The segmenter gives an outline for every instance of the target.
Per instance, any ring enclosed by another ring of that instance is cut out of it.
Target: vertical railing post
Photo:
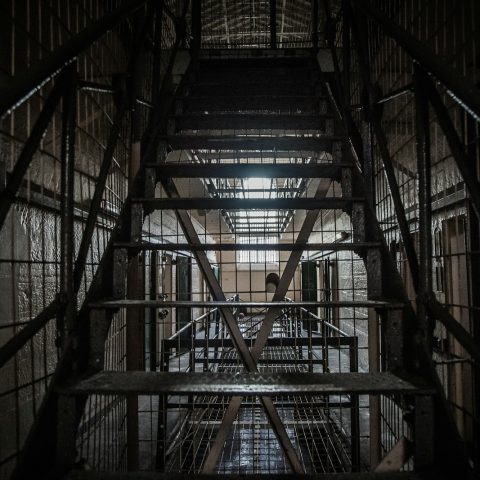
[[[156,371],[157,365],[157,308],[150,308],[149,323],[149,365],[150,371]],[[158,252],[154,250],[150,253],[150,300],[157,300],[158,280],[158,271],[157,267],[158,257]]]
[[[208,312],[205,321],[205,330],[204,328],[205,333],[204,338],[205,336],[205,345],[203,351],[203,371],[206,372],[208,371],[209,346],[210,332],[210,326],[211,322],[210,318],[212,314],[211,312]]]
[[[156,471],[163,471],[165,466],[166,439],[167,413],[167,402],[168,398],[165,394],[158,397],[158,410],[157,433],[156,464]],[[161,351],[160,370],[163,372],[168,372],[169,368],[170,347],[167,347],[166,341],[165,339],[161,341]]]
[[[270,0],[270,46],[273,50],[277,48],[277,35],[276,12],[277,14],[276,7],[276,0]]]
[[[360,433],[359,398],[357,394],[351,394],[350,397],[351,409],[350,414],[351,412],[351,444],[352,466],[353,471],[360,471]],[[353,337],[349,346],[349,350],[350,372],[358,372],[358,337]]]
[[[431,349],[432,343],[433,329],[426,311],[425,300],[432,290],[432,230],[431,223],[432,219],[431,206],[431,160],[430,147],[428,94],[425,88],[425,83],[422,79],[425,74],[418,64],[414,64],[414,78],[416,121],[416,138],[418,185],[419,219],[419,276],[417,298],[417,310],[420,326],[427,344],[427,348]]]
[[[342,48],[342,52],[343,92],[344,98],[343,100],[345,108],[350,108],[351,100],[350,84],[351,78],[350,66],[351,62],[351,49],[350,26],[351,13],[349,1],[345,0],[343,3],[344,7],[343,12]]]
[[[318,48],[318,39],[319,41],[318,32],[318,0],[312,0],[312,47],[315,51],[315,53]]]
[[[192,37],[191,49],[193,56],[196,56],[201,48],[201,26],[202,22],[201,15],[201,0],[191,0],[191,15],[192,23],[191,27]]]

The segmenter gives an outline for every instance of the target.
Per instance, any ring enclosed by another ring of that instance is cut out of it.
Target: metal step
[[[132,199],[132,203],[140,203],[150,210],[244,210],[252,209],[269,210],[295,210],[299,209],[308,210],[334,209],[345,210],[354,202],[364,202],[363,198],[358,197],[338,197],[316,198],[281,198],[259,199],[198,197],[196,198],[136,198]]]
[[[336,480],[423,480],[418,474],[411,472],[400,472],[378,473],[367,472],[359,473],[331,473],[302,475],[294,474],[244,474],[240,475],[230,474],[225,475],[219,474],[166,473],[141,471],[121,472],[105,472],[99,471],[77,470],[69,473],[64,480],[218,480],[222,478],[230,480]]]
[[[165,394],[184,395],[198,394],[205,395],[275,396],[280,395],[381,394],[431,395],[435,390],[419,378],[411,376],[401,377],[390,372],[360,373],[305,373],[301,372],[287,373],[235,373],[196,373],[131,371],[127,372],[104,371],[70,385],[57,388],[57,393],[70,396],[95,394],[116,395],[161,395]]]
[[[267,178],[338,178],[342,168],[352,168],[351,163],[326,164],[328,163],[290,164],[284,163],[268,164],[264,163],[220,164],[182,163],[166,163],[162,164],[146,164],[145,167],[156,168],[157,178]]]
[[[284,56],[270,57],[260,56],[260,52],[255,52],[258,57],[251,56],[249,57],[219,58],[215,59],[211,58],[200,58],[197,63],[198,67],[198,71],[216,69],[223,69],[243,71],[248,68],[249,71],[253,69],[269,71],[273,71],[279,69],[291,70],[293,68],[313,68],[312,63],[312,59],[306,56]]]
[[[253,92],[258,95],[315,95],[320,92],[320,88],[306,82],[284,82],[278,81],[269,83],[235,83],[237,84],[220,83],[212,84],[214,83],[193,84],[188,87],[188,92],[194,96],[203,96],[218,97],[236,95],[244,95]]]
[[[238,251],[301,251],[333,251],[331,252],[365,250],[371,248],[381,248],[381,243],[368,242],[348,243],[309,243],[305,244],[287,243],[244,244],[235,243],[207,244],[167,243],[156,243],[146,242],[138,243],[127,242],[114,244],[116,248],[123,248],[140,251]]]
[[[98,309],[141,308],[216,308],[237,308],[239,307],[263,309],[268,308],[275,308],[284,309],[302,307],[307,308],[312,307],[335,308],[367,308],[390,309],[400,309],[404,306],[399,303],[393,303],[388,301],[378,300],[335,301],[310,301],[288,302],[254,302],[242,301],[238,302],[226,301],[192,301],[144,300],[137,300],[129,299],[127,300],[107,300],[89,304],[89,308]]]
[[[201,114],[177,115],[173,119],[176,130],[190,130],[213,129],[227,130],[230,129],[270,129],[293,130],[325,130],[327,121],[333,118],[331,115],[321,115],[293,114],[289,115],[281,114],[258,114],[239,113],[235,114],[217,114],[209,115]]]
[[[229,83],[248,82],[254,79],[261,79],[275,81],[296,81],[300,78],[313,81],[318,80],[318,70],[309,66],[302,65],[297,67],[292,72],[292,67],[282,66],[271,67],[259,66],[251,67],[247,69],[234,65],[227,67],[221,66],[206,68],[201,67],[196,70],[193,76],[195,82],[203,83],[206,82],[220,82]]]
[[[207,112],[227,112],[250,111],[267,111],[271,113],[280,112],[289,112],[293,113],[298,112],[326,112],[327,108],[326,99],[305,95],[299,95],[298,92],[294,95],[260,95],[250,94],[239,96],[210,97],[188,96],[179,97],[178,101],[183,105],[182,108],[184,112],[198,112],[202,113]]]
[[[197,135],[192,136],[186,135],[171,135],[162,138],[174,149],[227,150],[261,150],[265,151],[286,150],[296,151],[300,150],[321,151],[332,152],[332,143],[341,141],[343,137],[330,135],[323,135],[319,137],[279,136],[272,137],[260,136],[219,136]]]

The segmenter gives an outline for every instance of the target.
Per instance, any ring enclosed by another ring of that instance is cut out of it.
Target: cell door
[[[191,301],[192,269],[191,257],[189,257],[178,255],[176,261],[176,297],[177,301]],[[180,307],[176,309],[176,324],[177,332],[192,320],[192,312],[191,308],[185,307]],[[189,337],[190,334],[187,329],[181,336]]]
[[[303,261],[301,264],[301,294],[302,301],[310,301],[317,302],[317,267],[316,261]],[[303,328],[309,330],[316,329],[316,321],[310,318],[309,320],[303,322]],[[317,307],[305,307],[316,316],[317,312]]]

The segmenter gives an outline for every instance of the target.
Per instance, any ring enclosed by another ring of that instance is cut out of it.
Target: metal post
[[[197,55],[201,47],[201,0],[192,0],[191,4],[191,8],[192,26],[191,25],[192,39],[191,48],[193,56]]]
[[[156,371],[157,365],[157,308],[151,308],[149,318],[149,364],[150,371]],[[158,270],[157,266],[158,258],[158,252],[153,250],[150,254],[150,299],[157,299],[158,281]]]
[[[418,396],[415,398],[414,427],[414,462],[416,471],[431,471],[434,461],[434,448],[436,432],[435,432],[433,399],[429,396]]]
[[[168,397],[165,395],[160,395],[158,398],[158,412],[157,435],[156,462],[156,471],[163,471],[165,466],[166,440],[167,434],[166,430],[167,422],[167,401]],[[163,372],[168,372],[169,366],[170,349],[166,347],[166,343],[163,339],[161,342],[161,351],[160,370]]]
[[[350,394],[350,399],[351,405],[350,409],[351,431],[351,451],[352,471],[359,471],[360,467],[360,435],[359,412],[359,399],[357,394]],[[358,338],[353,336],[349,349],[350,372],[358,372]]]
[[[318,48],[318,39],[319,41],[318,33],[318,0],[312,0],[312,46],[315,52]]]
[[[277,48],[277,36],[276,13],[276,0],[270,0],[270,46],[273,50]]]
[[[377,395],[369,395],[369,411],[370,451],[370,466],[372,470],[381,461],[381,429],[380,425],[381,419],[381,412],[380,397]],[[370,308],[368,311],[368,346],[369,372],[376,372],[380,371],[380,353],[379,330],[379,315],[375,310]]]
[[[431,206],[431,159],[430,150],[429,117],[428,96],[422,76],[426,73],[415,63],[414,69],[415,104],[416,110],[416,138],[419,208],[419,276],[417,296],[417,312],[419,320],[419,326],[423,333],[427,347],[431,351],[432,345],[433,328],[429,321],[425,305],[425,300],[432,290],[432,244],[431,223],[432,219]]]
[[[73,268],[75,251],[74,238],[74,197],[75,151],[76,103],[76,63],[72,63],[68,68],[66,89],[63,99],[62,142],[61,165],[61,198],[60,202],[61,218],[61,245],[60,249],[61,259],[60,284],[62,289],[61,294],[65,309],[63,319],[60,311],[59,320],[60,333],[63,344],[68,336],[74,333],[75,328],[76,306],[74,295]]]
[[[343,1],[344,10],[343,11],[343,21],[342,40],[343,44],[342,53],[342,63],[343,83],[342,81],[344,100],[344,107],[348,109],[351,103],[351,95],[350,90],[351,74],[350,70],[351,58],[350,29],[350,6],[348,0]]]

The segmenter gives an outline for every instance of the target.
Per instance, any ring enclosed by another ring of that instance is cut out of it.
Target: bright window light
[[[237,263],[247,263],[258,264],[262,263],[273,264],[279,262],[279,252],[276,250],[237,250]],[[236,238],[240,244],[261,244],[278,243],[278,237],[269,237],[244,236]]]

